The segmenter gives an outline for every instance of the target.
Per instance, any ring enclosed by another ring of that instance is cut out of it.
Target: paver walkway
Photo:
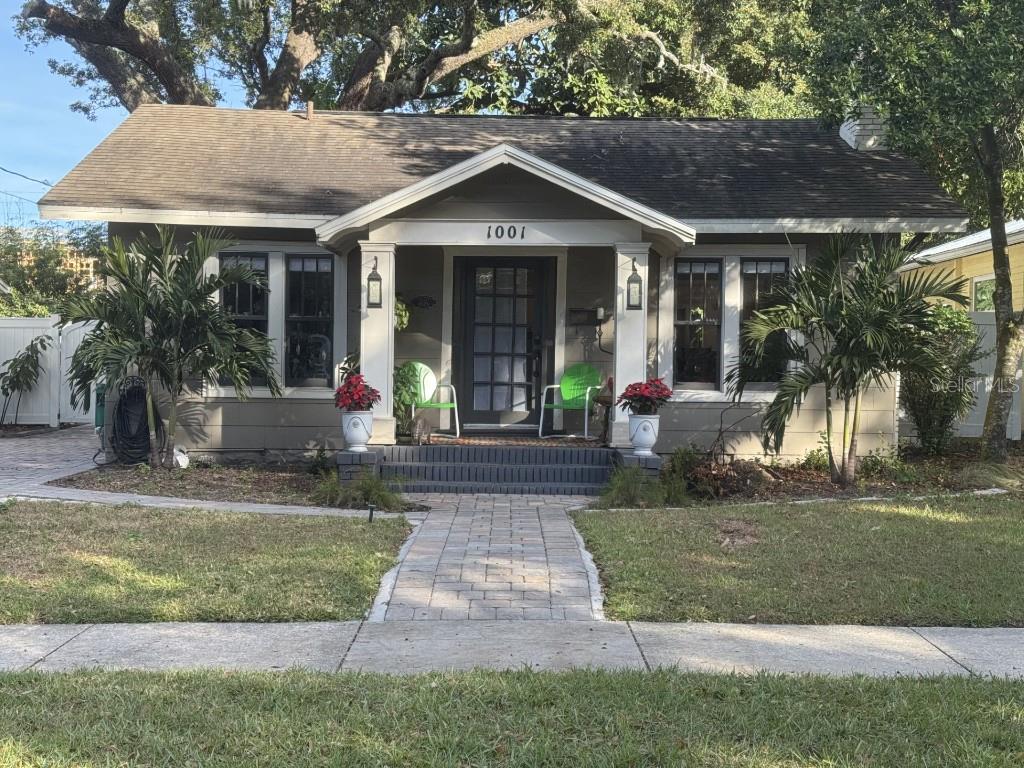
[[[537,620],[552,619],[591,620],[603,618],[596,572],[587,559],[566,510],[586,504],[587,499],[561,496],[414,495],[409,498],[432,507],[401,553],[398,568],[385,580],[370,620]]]
[[[98,440],[91,426],[78,426],[34,435],[4,438],[0,439],[0,496],[12,495],[62,477],[91,469],[97,466],[90,460],[98,448]]]

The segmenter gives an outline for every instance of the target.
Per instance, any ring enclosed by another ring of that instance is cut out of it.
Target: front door
[[[524,427],[538,423],[541,391],[548,378],[553,358],[552,311],[553,297],[549,297],[550,260],[545,258],[474,258],[461,260],[460,299],[458,311],[463,320],[457,360],[459,365],[460,399],[465,402],[462,421],[469,426]]]

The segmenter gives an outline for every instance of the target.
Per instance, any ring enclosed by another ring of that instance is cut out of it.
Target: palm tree
[[[741,359],[726,378],[734,397],[739,400],[752,372],[764,367],[767,350],[780,350],[786,364],[774,397],[764,414],[761,430],[764,449],[779,452],[788,422],[813,387],[824,386],[826,409],[826,443],[833,482],[845,484],[854,481],[862,397],[868,386],[891,386],[891,376],[899,369],[941,373],[944,364],[933,350],[916,342],[929,326],[936,301],[943,300],[963,305],[967,300],[963,292],[966,280],[954,278],[952,272],[929,274],[915,271],[900,274],[899,269],[910,262],[912,256],[895,245],[879,247],[869,238],[849,234],[832,237],[815,263],[793,270],[785,283],[774,292],[775,305],[754,314],[744,327]],[[841,402],[843,412],[841,443],[837,459],[833,407]]]
[[[89,401],[91,384],[96,380],[116,381],[128,375],[138,375],[147,381],[147,412],[150,436],[150,464],[155,467],[160,464],[156,435],[156,411],[153,394],[158,386],[169,398],[165,464],[172,467],[179,401],[192,382],[229,380],[240,399],[246,397],[256,376],[265,379],[274,397],[282,392],[274,367],[274,354],[267,335],[237,326],[216,299],[223,288],[238,283],[262,284],[263,277],[246,266],[229,266],[212,275],[203,274],[206,260],[231,244],[217,233],[198,234],[181,249],[175,242],[173,229],[158,227],[155,235],[139,238],[129,250],[118,237],[102,252],[97,264],[97,275],[105,281],[105,289],[68,299],[62,321],[95,323],[73,355],[68,376],[73,404]]]

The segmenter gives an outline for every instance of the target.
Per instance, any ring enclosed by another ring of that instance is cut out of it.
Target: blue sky
[[[49,58],[67,58],[72,51],[65,43],[55,41],[32,52],[26,51],[24,42],[15,36],[10,19],[11,0],[2,0],[0,26],[0,141],[0,166],[55,183],[111,131],[127,115],[123,109],[102,110],[94,122],[80,114],[71,112],[68,105],[85,94],[65,79],[51,74],[46,63]],[[45,192],[46,187],[0,172],[0,209],[0,221],[36,217],[35,207],[9,196],[15,195],[35,201]]]

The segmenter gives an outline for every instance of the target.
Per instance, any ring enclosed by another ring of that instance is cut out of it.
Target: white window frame
[[[742,286],[741,265],[742,259],[788,259],[790,270],[804,264],[806,259],[806,246],[782,244],[719,244],[687,247],[671,256],[663,256],[660,261],[661,281],[658,314],[658,347],[661,352],[658,369],[659,376],[673,387],[672,402],[730,403],[732,399],[724,387],[725,375],[738,362],[740,343],[740,317],[742,309]],[[677,259],[717,259],[722,261],[723,283],[719,388],[692,388],[674,384],[675,302],[675,264]],[[755,390],[749,389],[744,392],[742,402],[769,402],[774,399],[777,387],[769,386]]]
[[[988,274],[972,277],[970,283],[970,301],[971,311],[978,312],[991,312],[995,310],[977,310],[975,303],[975,288],[977,283],[988,281],[995,281],[995,276],[993,272]]]
[[[268,304],[267,311],[268,333],[275,356],[275,369],[282,384],[284,399],[333,400],[334,387],[284,387],[284,344],[286,321],[286,256],[304,254],[333,257],[333,294],[334,306],[333,331],[333,353],[336,382],[338,367],[347,354],[347,255],[338,255],[312,242],[244,241],[223,249],[206,261],[205,270],[208,274],[217,274],[221,255],[239,252],[265,253],[267,258]],[[236,398],[235,388],[215,382],[206,382],[203,395],[212,398]],[[249,394],[249,399],[267,399],[272,397],[270,389],[265,387],[253,387]]]

